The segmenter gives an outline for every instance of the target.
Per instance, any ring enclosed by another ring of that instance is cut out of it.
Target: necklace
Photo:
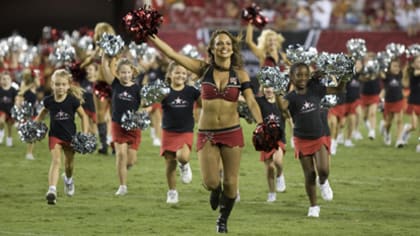
[[[213,67],[218,70],[221,71],[228,71],[231,69],[229,68],[225,68],[220,66],[215,63],[214,63]]]

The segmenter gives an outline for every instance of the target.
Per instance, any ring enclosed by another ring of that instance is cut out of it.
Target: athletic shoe
[[[153,146],[161,146],[161,142],[159,138],[154,138],[153,141]]]
[[[400,148],[404,147],[405,144],[403,140],[397,140],[396,144],[395,145],[396,148]]]
[[[286,189],[286,185],[284,176],[283,174],[281,175],[280,176],[276,178],[276,191],[279,192],[284,192]]]
[[[416,147],[416,152],[419,153],[420,153],[420,145],[419,143]]]
[[[179,199],[178,201],[178,192],[175,190],[169,190],[167,193],[167,198],[166,203],[170,204],[174,204],[178,203]]]
[[[314,217],[318,218],[319,216],[320,210],[320,206],[311,206],[313,207],[309,207],[308,211],[308,215],[306,216],[310,217]]]
[[[333,192],[329,184],[329,182],[327,179],[324,184],[320,184],[319,187],[321,192],[321,196],[325,201],[329,201],[333,200]]]
[[[2,144],[4,140],[4,129],[0,130],[0,144]]]
[[[123,196],[127,194],[128,190],[127,191],[127,186],[123,185],[120,185],[116,193],[114,194],[117,196]]]
[[[74,183],[72,178],[70,182],[69,183],[68,179],[64,173],[63,172],[62,179],[63,177],[64,187],[64,192],[67,196],[71,197],[73,196],[75,192],[75,188]]]
[[[391,136],[388,132],[384,131],[384,141],[385,145],[390,146],[392,141],[391,138]]]
[[[341,132],[337,135],[337,139],[335,140],[337,140],[337,144],[344,144],[344,136],[342,132]]]
[[[411,128],[411,125],[409,124],[404,124],[403,130],[401,138],[405,145],[406,143],[407,145],[410,136],[410,132],[409,132]]]
[[[235,202],[240,202],[240,198],[241,200],[240,195],[239,188],[237,191],[237,195],[235,199]]]
[[[356,130],[352,132],[352,138],[356,140],[362,140],[363,138],[362,134],[360,133],[361,132]]]
[[[291,142],[290,140],[291,148],[295,149],[293,148],[295,148],[294,141],[293,137],[291,137]]]
[[[11,137],[7,137],[6,140],[6,146],[8,147],[12,147],[13,145],[13,139]]]
[[[271,203],[276,201],[276,193],[274,192],[270,193],[272,192],[268,193],[267,202]]]
[[[32,153],[28,153],[25,155],[25,159],[30,160],[35,160],[35,159]]]
[[[346,139],[344,143],[344,146],[347,147],[353,147],[356,145],[353,144],[351,139]]]
[[[191,182],[192,180],[192,173],[189,162],[188,164],[187,162],[186,164],[182,165],[183,164],[179,164],[181,180],[184,184],[187,184]]]
[[[337,151],[337,145],[338,145],[336,140],[332,139],[331,140],[331,147],[330,145],[331,150],[330,151],[331,155],[335,155]]]
[[[370,129],[368,133],[368,138],[372,140],[375,139],[376,134],[375,136],[375,130],[371,129]]]
[[[380,120],[379,127],[380,133],[381,135],[385,135],[386,129],[385,131],[385,127],[384,124],[385,126],[385,121],[384,120]]]
[[[55,205],[56,203],[57,194],[56,191],[49,190],[46,194],[46,199],[48,204],[51,205]]]
[[[367,130],[371,130],[371,126],[369,121],[367,119],[365,122],[365,126]]]

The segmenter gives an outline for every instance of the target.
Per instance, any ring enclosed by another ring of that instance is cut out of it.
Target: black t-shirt
[[[80,101],[72,95],[68,95],[62,102],[56,102],[53,95],[45,97],[43,102],[45,107],[49,112],[50,116],[50,120],[49,137],[56,137],[64,141],[71,142],[72,136],[76,134],[75,114],[77,110],[80,105]]]
[[[37,99],[36,94],[30,90],[27,90],[23,95],[24,101],[25,101],[31,104],[33,109],[32,115],[38,114],[37,113],[35,107]]]
[[[93,82],[88,81],[87,79],[83,79],[80,83],[80,87],[84,89],[85,90],[83,94],[84,102],[82,105],[83,108],[89,111],[94,112],[96,111],[95,108],[93,95],[93,91],[94,87]]]
[[[15,98],[16,97],[18,92],[14,87],[10,87],[8,90],[4,90],[4,89],[0,87],[0,111],[2,111],[9,115],[13,106],[14,106]]]
[[[264,123],[268,123],[269,121],[273,121],[279,124],[280,126],[281,138],[280,140],[284,143],[286,143],[285,134],[284,129],[285,131],[285,122],[281,114],[281,112],[276,103],[271,103],[263,96],[259,97],[256,97],[256,100],[260,108]]]
[[[361,85],[358,79],[357,80],[357,76],[353,76],[351,80],[346,84],[346,103],[351,103],[355,101],[360,98],[360,87]]]
[[[195,88],[191,86],[186,85],[183,90],[178,91],[171,89],[169,94],[161,101],[163,113],[162,120],[162,128],[168,131],[175,132],[192,132],[194,127],[194,119],[193,115],[194,103],[200,96],[200,91]]]
[[[135,84],[131,86],[127,87],[123,86],[117,78],[115,78],[112,83],[111,88],[112,86],[112,121],[116,122],[121,124],[121,119],[123,114],[130,110],[131,111],[137,111],[139,108],[141,99],[140,92],[141,89],[139,85]]]
[[[292,117],[294,124],[294,128],[293,132],[296,137],[304,139],[317,139],[325,135],[325,128],[322,121],[320,109],[320,104],[321,98],[326,95],[326,87],[320,84],[316,81],[309,81],[306,94],[297,94],[295,90],[289,93],[284,97],[290,102],[288,108]]]
[[[369,81],[362,82],[362,85],[361,94],[370,96],[371,95],[377,95],[380,93],[381,89],[380,79],[378,78],[377,78],[373,80],[367,80]]]
[[[420,75],[415,76],[412,74],[411,73],[409,81],[410,85],[410,92],[409,96],[408,101],[409,104],[413,104],[420,105]]]
[[[387,73],[385,78],[383,82],[384,82],[385,96],[385,102],[395,102],[399,101],[403,99],[402,88],[402,74],[394,75]]]

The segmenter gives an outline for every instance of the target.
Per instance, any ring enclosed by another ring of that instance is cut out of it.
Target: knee
[[[305,172],[305,178],[306,182],[311,183],[313,183],[311,182],[315,183],[316,176],[316,172],[313,170]]]

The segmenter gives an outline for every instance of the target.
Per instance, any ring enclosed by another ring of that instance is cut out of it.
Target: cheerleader
[[[6,127],[7,132],[6,143],[6,147],[12,147],[13,145],[12,133],[12,129],[14,122],[13,118],[11,116],[11,110],[14,105],[16,96],[17,96],[18,92],[12,85],[12,79],[9,72],[4,71],[0,76],[0,144],[2,144],[4,140],[5,133],[4,128]]]

